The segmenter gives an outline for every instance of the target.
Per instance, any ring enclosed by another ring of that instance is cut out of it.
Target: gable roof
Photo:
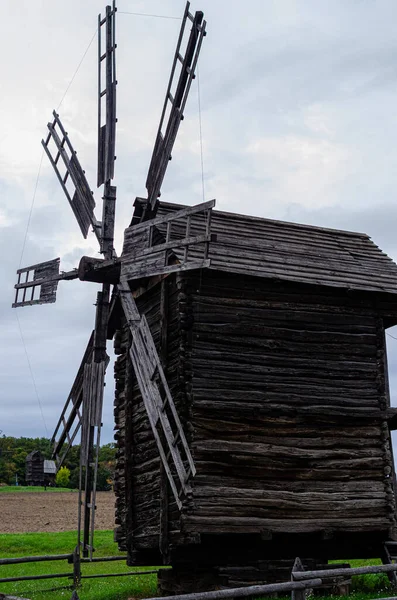
[[[46,474],[56,474],[56,468],[55,461],[45,459],[44,462],[43,468],[43,472]]]
[[[217,239],[209,244],[210,269],[281,280],[351,289],[379,292],[397,293],[397,266],[371,239],[367,234],[292,223],[213,210],[211,224],[211,233],[216,234]],[[171,203],[160,202],[157,217],[163,216],[187,207]],[[204,233],[205,221],[192,225],[190,236]],[[202,248],[191,246],[189,250],[189,259],[202,258]],[[134,225],[125,231],[125,248],[132,241]],[[183,260],[184,248],[176,248],[174,252],[178,259]],[[161,233],[165,233],[165,225],[157,227]],[[139,213],[142,203],[135,209]],[[184,230],[181,223],[181,237]],[[178,225],[175,228],[177,234]]]
[[[42,459],[42,455],[40,451],[38,450],[33,450],[26,456],[26,460],[35,458]]]

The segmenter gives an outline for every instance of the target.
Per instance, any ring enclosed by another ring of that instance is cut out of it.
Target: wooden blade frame
[[[14,304],[11,306],[16,307],[38,304],[52,303],[56,301],[56,293],[57,289],[60,263],[60,257],[52,260],[37,264],[17,270],[18,278],[18,283],[14,286],[16,290]]]
[[[187,2],[175,53],[168,86],[159,125],[146,183],[148,194],[148,206],[142,218],[144,220],[154,217],[161,188],[172,150],[183,115],[192,80],[195,78],[195,71],[203,39],[206,34],[206,22],[201,11],[196,12],[193,17],[189,11],[190,3]],[[192,22],[192,28],[187,42],[185,55],[183,58],[180,52],[184,36],[186,23],[188,19]],[[178,62],[181,64],[181,71],[174,91],[172,93],[175,74]],[[166,113],[169,113],[168,120],[165,125]]]
[[[54,110],[53,114],[54,118],[53,122],[48,124],[49,133],[46,140],[42,140],[43,147],[54,169],[60,183],[72,209],[84,237],[86,239],[91,224],[92,227],[100,243],[100,235],[101,223],[96,220],[94,213],[95,203],[92,192],[89,186],[83,170],[77,158],[77,154],[73,147],[57,113]],[[69,178],[72,181],[75,191],[72,198],[66,185]],[[66,169],[65,175],[61,175],[58,164],[61,157]],[[49,148],[49,143],[52,138],[57,150],[56,154],[53,156]]]
[[[64,460],[81,426],[82,417],[80,409],[83,399],[83,393],[84,371],[85,365],[91,362],[93,354],[94,344],[94,332],[92,332],[74,382],[51,439],[52,453],[52,457],[55,461],[58,469],[62,466]],[[66,442],[66,448],[63,447]]]
[[[106,6],[106,14],[104,18],[98,17],[98,159],[97,182],[98,187],[104,183],[113,179],[114,175],[115,147],[116,123],[116,68],[115,53],[116,49],[115,36],[115,16],[117,9],[113,0],[113,6]],[[105,86],[102,90],[102,66],[104,60],[105,62]],[[105,27],[105,51],[102,55],[102,36]],[[105,124],[102,124],[102,115],[105,112]],[[105,111],[101,110],[104,100],[105,102]]]
[[[94,550],[93,543],[95,524],[97,470],[98,466],[98,455],[100,444],[103,396],[105,374],[109,359],[106,353],[106,335],[109,311],[110,284],[103,284],[102,291],[97,294],[96,313],[92,359],[84,364],[83,383],[83,405],[79,484],[78,535],[78,545],[82,547],[83,555],[91,558]]]
[[[14,302],[12,308],[38,304],[53,303],[56,301],[56,295],[58,282],[63,279],[73,279],[78,278],[77,269],[69,272],[59,273],[60,263],[60,259],[57,258],[52,260],[22,268],[17,270],[18,278],[18,283],[14,286],[16,290]]]

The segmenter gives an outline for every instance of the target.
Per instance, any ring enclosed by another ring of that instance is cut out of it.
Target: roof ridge
[[[215,210],[214,208],[213,213],[215,215],[219,214],[223,216],[235,218],[242,218],[251,221],[257,221],[277,224],[278,225],[291,227],[299,229],[303,229],[319,231],[326,233],[328,232],[333,233],[344,234],[348,236],[358,237],[362,237],[367,239],[371,239],[367,233],[319,226],[302,223],[298,223],[291,221],[287,221],[265,217],[245,214],[221,210]],[[165,202],[160,202],[160,207],[170,208],[174,210],[179,210],[187,207],[191,205],[178,204],[170,202]]]

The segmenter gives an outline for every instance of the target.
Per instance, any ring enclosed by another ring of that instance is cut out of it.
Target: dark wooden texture
[[[348,300],[344,294],[336,291],[322,296],[302,291],[291,285],[270,284],[263,280],[206,273],[189,279],[188,292],[190,299],[192,328],[191,369],[193,373],[192,422],[194,429],[193,455],[198,471],[193,487],[194,512],[181,517],[185,530],[202,534],[269,531],[273,533],[303,533],[327,531],[358,532],[383,530],[386,536],[395,525],[395,498],[392,486],[392,461],[385,412],[389,405],[385,378],[383,325],[374,309]]]
[[[200,268],[209,267],[208,252],[209,244],[214,241],[216,236],[211,235],[211,214],[215,199],[192,207],[186,207],[134,226],[124,240],[122,259],[122,276],[129,281],[136,280],[132,287],[136,287],[136,282],[143,278],[179,270],[190,270]],[[193,229],[201,231],[199,235],[190,235]],[[180,251],[177,258],[175,251],[178,247]]]
[[[397,267],[393,261],[376,246],[366,234],[315,227],[217,211],[212,212],[211,233],[217,236],[217,240],[210,243],[208,256],[213,270],[242,274],[249,274],[264,278],[338,287],[353,290],[364,290],[393,293],[397,293]],[[125,231],[124,258],[126,265],[132,263],[133,256],[129,256],[130,249],[134,242],[134,225]],[[185,206],[161,202],[156,216],[161,217],[186,208]],[[205,222],[193,222],[190,232],[191,236],[203,235],[205,231]],[[202,257],[202,246],[191,247],[190,260]],[[175,248],[175,255],[183,262],[183,249]],[[165,228],[159,225],[159,230],[165,237]],[[143,209],[139,204],[137,214]],[[179,232],[176,225],[174,233]]]
[[[237,564],[242,535],[257,539],[246,563],[262,552],[281,558],[290,548],[278,541],[292,534],[314,555],[327,559],[327,548],[354,539],[365,556],[380,540],[396,533],[393,465],[387,420],[389,404],[385,364],[385,346],[381,304],[376,294],[351,294],[346,291],[202,270],[169,275],[166,286],[155,279],[148,288],[135,291],[139,311],[146,315],[192,450],[197,473],[192,483],[193,503],[179,511],[165,488],[156,447],[133,374],[126,359],[127,331],[116,336],[117,363],[116,426],[119,451],[116,480],[118,539],[122,547],[128,550],[131,563],[140,564],[162,556],[174,563],[190,557],[217,565],[223,538],[230,564]],[[210,553],[207,538],[218,537],[217,552]],[[387,314],[396,313],[396,305],[389,300]]]

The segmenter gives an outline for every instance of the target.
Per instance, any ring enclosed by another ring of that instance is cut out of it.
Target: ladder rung
[[[181,54],[179,53],[178,52],[177,59],[182,63],[183,63],[183,59],[184,60]]]
[[[177,431],[176,435],[175,435],[173,440],[172,443],[174,447],[175,447],[177,443],[180,438],[180,433],[181,432]]]
[[[100,94],[100,98],[102,98],[107,92],[106,88],[105,90],[103,90]]]
[[[106,22],[107,18],[107,16],[106,15],[100,22],[99,24],[101,28]],[[117,8],[115,9],[110,11],[109,15],[108,15],[110,19],[113,15],[114,15],[117,10]]]
[[[162,407],[162,411],[164,412],[166,407],[169,402],[168,398],[167,396],[163,402]]]
[[[107,53],[106,52],[100,56],[100,62],[102,62],[106,57]]]
[[[168,94],[168,98],[173,105],[174,103],[174,99],[170,91]]]
[[[69,171],[66,171],[66,173],[63,179],[63,183],[66,183],[67,180],[69,175]]]

